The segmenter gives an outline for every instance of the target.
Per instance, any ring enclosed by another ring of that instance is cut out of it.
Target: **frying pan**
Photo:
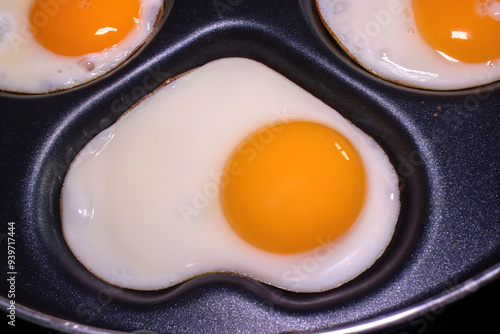
[[[5,312],[14,299],[16,316],[58,331],[77,333],[141,332],[172,333],[260,333],[303,332],[358,333],[386,328],[410,321],[467,295],[500,276],[500,245],[498,156],[500,95],[500,82],[454,92],[438,92],[404,87],[379,79],[359,67],[337,46],[321,23],[312,0],[259,2],[244,0],[217,0],[211,1],[168,1],[156,32],[144,46],[119,68],[90,83],[65,91],[41,95],[0,93],[1,203],[2,246],[6,254],[9,227],[15,226],[15,298],[9,297],[11,285],[6,255],[2,256],[1,305]],[[217,273],[203,275],[171,288],[149,292],[129,290],[112,286],[91,275],[73,256],[62,237],[59,204],[62,182],[73,158],[95,135],[112,124],[129,108],[168,79],[216,59],[226,57],[244,57],[256,60],[287,77],[336,110],[376,140],[386,151],[399,176],[401,193],[401,212],[393,239],[382,257],[362,275],[338,288],[322,293],[303,294],[283,291],[235,274]]]

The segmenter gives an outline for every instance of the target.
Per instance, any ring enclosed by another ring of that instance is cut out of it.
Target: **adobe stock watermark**
[[[39,30],[47,25],[50,21],[52,19],[58,15],[60,11],[60,6],[69,3],[69,0],[45,0],[40,2],[39,0],[37,9],[32,13],[31,18],[26,17],[18,19],[15,19],[9,15],[4,13],[0,13],[0,46],[2,41],[2,40],[6,41],[15,53],[19,53],[22,46],[32,42]]]
[[[106,113],[99,121],[97,125],[93,124],[89,125],[78,131],[79,135],[78,142],[83,143],[83,147],[77,150],[74,142],[67,144],[62,150],[66,153],[62,156],[65,158],[51,161],[50,166],[52,173],[61,178],[66,174],[70,165],[83,148],[100,133],[108,128],[116,122],[116,118],[121,116],[133,107],[136,102],[143,98],[160,85],[164,83],[164,78],[167,74],[163,70],[159,64],[148,69],[141,83],[130,88],[127,92],[123,92],[120,97],[112,101]]]
[[[438,106],[436,110],[433,112],[433,116],[437,118],[440,122],[432,131],[432,140],[440,144],[444,144],[450,137],[459,133],[467,124],[467,122],[472,121],[476,112],[486,112],[488,111],[483,109],[485,105],[495,91],[494,85],[487,84],[493,81],[493,77],[482,77],[483,86],[476,87],[473,91],[473,93],[465,96],[461,103],[448,103]],[[491,111],[496,112],[493,117],[499,116],[500,105],[491,106]]]
[[[28,18],[23,18],[18,20],[18,25],[16,28],[16,21],[11,16],[4,13],[0,13],[0,47],[4,48],[7,47],[11,48],[15,54],[19,53],[23,45],[30,43],[34,38],[33,34],[31,30],[30,23]]]
[[[7,278],[8,286],[7,297],[9,301],[8,307],[6,308],[8,321],[9,326],[15,327],[16,317],[16,284],[17,280],[16,253],[16,223],[12,221],[7,223],[7,234],[6,232],[7,239]]]
[[[423,161],[417,150],[413,150],[407,155],[403,155],[401,154],[397,156],[398,163],[394,166],[395,170],[397,174],[400,186],[401,187],[407,179],[411,177],[416,171],[419,166],[423,164]],[[386,175],[388,182],[392,179],[391,175]]]
[[[400,0],[389,0],[384,8],[376,10],[370,10],[369,14],[372,19],[364,23],[364,25],[355,27],[351,30],[347,30],[344,35],[349,36],[357,48],[362,49],[369,48],[372,39],[380,36],[384,29],[388,27],[392,21],[394,16],[400,15],[404,13],[404,7]]]
[[[243,0],[214,0],[213,2],[213,6],[219,18],[222,19],[225,14],[229,13],[234,11],[236,7],[238,7],[242,2],[243,4]]]
[[[105,288],[99,290],[95,296],[89,296],[76,306],[77,317],[84,319],[83,320],[85,324],[89,324],[93,322],[100,313],[105,312],[105,307],[113,302],[114,296],[120,288],[110,285]],[[121,268],[120,270],[116,269],[112,269],[112,278],[111,283],[120,286],[126,286],[129,282],[135,278],[135,276],[127,273],[125,268]]]
[[[441,304],[437,304],[429,308],[427,312],[423,315],[409,319],[408,323],[410,327],[414,329],[418,333],[423,333],[427,331],[430,325],[438,319],[441,314],[445,311],[447,306]],[[457,289],[457,287],[463,284],[456,279],[454,279],[446,284],[446,288],[443,294],[454,293]],[[475,292],[479,289],[479,284],[473,281],[469,281],[465,286],[465,290],[467,294]],[[452,297],[449,303],[453,303],[461,298],[460,293]],[[408,331],[402,331],[398,334],[409,334]]]
[[[301,282],[307,280],[317,272],[321,263],[327,261],[331,255],[335,254],[335,249],[338,244],[333,241],[330,235],[327,239],[317,238],[318,246],[314,249],[310,255],[304,258],[298,263],[294,264],[287,270],[283,273],[281,278],[284,283],[292,289],[298,288]]]
[[[329,260],[331,256],[335,254],[338,243],[334,241],[332,237],[328,236],[325,240],[319,236],[316,240],[318,246],[311,251],[309,255],[303,258],[298,262],[293,264],[282,273],[281,278],[283,286],[287,286],[290,291],[299,290],[301,282],[305,281],[316,274],[320,268],[321,264]],[[267,305],[271,305],[280,304],[286,301],[285,290],[276,287],[271,293],[263,302]]]
[[[178,205],[178,209],[185,223],[190,223],[193,217],[199,215],[201,211],[208,207],[211,202],[217,199],[221,188],[228,184],[230,177],[239,175],[242,171],[242,167],[235,161],[227,170],[211,171],[208,174],[210,181],[201,186],[192,189],[192,194],[191,201],[187,203],[183,202]],[[240,152],[244,157],[247,162],[251,162],[255,160],[259,152],[265,149],[266,145],[270,144],[274,139],[276,134],[283,130],[285,122],[291,119],[292,115],[288,113],[287,108],[283,107],[282,109],[275,108],[273,111],[274,115],[270,120],[269,125],[277,124],[271,127],[261,133],[249,142],[249,146]],[[281,121],[284,124],[278,125]]]
[[[162,84],[167,84],[176,79],[169,80],[171,74],[163,69],[159,63],[154,66],[149,66],[146,70],[142,80],[139,84],[132,87],[125,92],[121,94],[119,98],[115,99],[111,104],[111,111],[114,113],[122,113],[131,108],[134,104],[147,96]]]

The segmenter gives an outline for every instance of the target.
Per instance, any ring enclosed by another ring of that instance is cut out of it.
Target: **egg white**
[[[132,54],[143,43],[152,32],[163,4],[163,0],[141,0],[141,13],[139,24],[121,41],[117,45],[98,53],[72,57],[59,55],[50,51],[38,43],[31,32],[29,21],[29,15],[32,1],[26,0],[0,0],[0,90],[22,93],[38,94],[67,89],[89,81],[101,76],[117,66]],[[58,2],[54,0],[53,4],[57,6]],[[53,14],[47,12],[47,16]]]
[[[127,288],[146,290],[166,288],[200,274],[214,272],[235,272],[287,290],[306,292],[328,290],[352,279],[371,266],[383,252],[392,237],[399,211],[398,178],[385,153],[373,140],[331,108],[289,80],[260,63],[243,58],[228,58],[211,62],[184,75],[156,91],[109,128],[94,138],[78,155],[67,173],[62,193],[62,224],[64,236],[72,252],[92,272],[106,281]],[[366,203],[355,225],[338,240],[318,240],[318,248],[302,253],[283,255],[260,250],[242,240],[227,223],[219,205],[218,195],[222,172],[228,158],[241,140],[261,127],[283,120],[310,120],[330,126],[347,137],[358,151],[366,167],[367,183]]]
[[[452,90],[466,88],[486,84],[500,79],[500,59],[493,59],[489,62],[479,63],[470,63],[454,60],[440,53],[426,43],[416,27],[415,19],[412,10],[411,0],[316,0],[318,11],[325,25],[342,48],[358,63],[372,73],[384,79],[412,87],[437,90]]]

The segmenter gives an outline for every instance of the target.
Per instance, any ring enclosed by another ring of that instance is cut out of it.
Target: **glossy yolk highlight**
[[[489,9],[498,8],[499,2],[488,0],[413,0],[412,4],[416,21],[417,28],[430,46],[456,60],[467,62],[486,62],[500,58],[500,20],[493,18],[499,16],[494,13],[487,13]]]
[[[221,184],[221,206],[231,226],[244,240],[261,249],[277,253],[294,253],[313,249],[340,236],[349,229],[359,215],[365,199],[365,172],[360,156],[349,141],[337,131],[321,124],[303,121],[293,121],[278,124],[264,128],[251,135],[240,144],[229,159],[225,167]]]
[[[32,3],[30,15],[30,23],[31,29],[37,41],[46,48],[55,53],[66,56],[78,56],[90,53],[99,52],[120,42],[131,30],[138,21],[140,9],[139,0],[67,0],[63,1],[43,0],[36,0]]]

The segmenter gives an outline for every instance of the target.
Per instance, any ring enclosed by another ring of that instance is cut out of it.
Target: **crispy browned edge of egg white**
[[[125,58],[113,67],[107,71],[87,80],[66,88],[60,88],[48,91],[35,93],[4,89],[0,89],[0,92],[15,94],[19,96],[39,96],[63,92],[78,88],[84,85],[89,84],[98,79],[112,72],[116,69],[124,64],[133,56],[148,42],[149,42],[158,26],[160,25],[161,19],[165,10],[165,6],[171,6],[172,0],[163,0],[157,14],[156,20],[151,31],[142,42],[137,45]],[[82,58],[77,61],[77,64],[84,61],[86,59]]]
[[[450,89],[434,89],[422,87],[415,85],[410,85],[412,84],[402,82],[395,79],[391,79],[383,77],[367,66],[362,62],[352,53],[350,51],[341,41],[332,30],[329,25],[324,18],[319,8],[318,1],[320,0],[315,0],[315,4],[316,10],[321,21],[323,25],[337,44],[350,58],[352,60],[360,67],[365,70],[372,75],[387,82],[393,83],[397,85],[402,86],[424,90],[433,91],[448,90]]]
[[[73,167],[76,159],[79,155],[89,144],[98,135],[103,131],[114,125],[130,112],[137,107],[143,102],[153,95],[158,91],[176,80],[181,77],[197,69],[197,68],[192,69],[172,77],[166,80],[156,88],[141,98],[131,106],[121,115],[118,118],[114,123],[100,131],[95,135],[80,149],[71,162],[64,176],[63,183],[61,187],[61,193],[59,199],[59,213],[61,224],[61,232],[64,240],[69,249],[78,262],[84,266],[89,272],[102,281],[113,286],[130,290],[141,291],[150,291],[148,290],[143,290],[135,289],[120,285],[106,280],[92,270],[80,260],[80,257],[74,253],[71,247],[69,247],[69,243],[64,232],[64,225],[62,219],[62,201],[64,190],[66,183],[68,175],[69,170]],[[161,290],[159,289],[150,289],[153,290]]]
[[[146,101],[160,90],[182,77],[196,70],[202,66],[199,66],[179,74],[167,79],[161,84],[136,102],[131,106],[121,115],[120,115],[116,121],[105,129],[102,130],[91,139],[81,148],[73,159],[65,174],[61,190],[61,194],[59,200],[59,211],[61,223],[61,230],[63,238],[71,253],[86,270],[103,282],[115,287],[132,291],[158,291],[163,290],[180,285],[180,284],[195,278],[208,274],[225,273],[238,275],[243,278],[246,277],[265,284],[272,287],[287,291],[293,291],[264,281],[258,278],[242,272],[227,270],[216,270],[195,275],[182,280],[175,284],[153,289],[144,289],[132,288],[113,282],[108,281],[96,273],[94,271],[81,261],[78,255],[74,253],[67,240],[64,231],[64,226],[62,220],[62,199],[67,178],[68,173],[74,164],[76,158],[89,144],[98,134],[114,125],[130,112],[136,108],[142,103]],[[322,292],[328,290],[322,290],[320,291],[312,291],[315,292]],[[330,288],[333,289],[337,287],[337,286]]]
[[[316,10],[321,21],[324,27],[326,28],[330,35],[346,54],[356,63],[363,68],[372,73],[378,77],[381,77],[375,73],[369,68],[366,66],[360,61],[359,61],[355,55],[351,53],[349,49],[342,43],[339,37],[338,38],[324,18],[318,4],[319,0],[315,0],[315,4]]]
[[[61,190],[61,194],[59,200],[59,209],[61,224],[61,230],[63,238],[70,251],[82,266],[93,275],[102,281],[115,287],[133,291],[158,291],[163,290],[177,286],[189,280],[209,274],[225,273],[239,276],[242,278],[249,278],[266,285],[266,286],[286,291],[306,294],[313,293],[319,293],[332,290],[352,280],[361,274],[361,273],[347,280],[327,289],[303,292],[298,292],[288,288],[268,282],[251,275],[233,270],[215,270],[195,275],[184,279],[173,285],[166,285],[166,286],[153,289],[144,289],[132,288],[106,280],[92,270],[80,260],[79,256],[73,252],[68,242],[64,233],[64,226],[62,220],[62,198],[69,170],[71,169],[77,157],[89,144],[98,134],[114,125],[126,115],[160,90],[180,78],[196,70],[203,66],[199,66],[174,76],[166,80],[156,88],[144,96],[127,109],[116,121],[105,129],[102,130],[91,139],[81,148],[73,159],[65,174]]]

